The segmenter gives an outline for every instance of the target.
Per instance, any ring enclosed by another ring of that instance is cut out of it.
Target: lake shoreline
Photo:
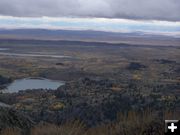
[[[40,89],[48,89],[55,90],[59,87],[65,84],[65,81],[53,80],[45,78],[39,77],[28,77],[26,78],[16,79],[11,83],[4,85],[5,88],[2,88],[1,91],[3,93],[12,93],[21,91]]]

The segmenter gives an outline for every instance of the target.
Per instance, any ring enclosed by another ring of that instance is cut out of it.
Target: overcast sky
[[[0,0],[0,27],[6,26],[9,27],[17,26],[26,27],[30,26],[37,27],[41,25],[46,26],[57,27],[61,28],[65,27],[79,29],[82,22],[85,27],[83,29],[91,29],[91,27],[96,26],[103,28],[106,28],[106,23],[108,23],[108,28],[112,30],[115,25],[114,31],[118,28],[123,31],[124,30],[137,30],[141,29],[150,31],[171,32],[179,32],[180,26],[180,0]],[[73,23],[66,26],[72,19],[68,19],[62,20],[65,18],[73,18]],[[104,21],[102,27],[98,21],[101,20],[101,22],[103,17]],[[127,22],[131,21],[131,25],[128,28]],[[166,29],[164,25],[172,26]],[[56,23],[49,22],[56,19]],[[92,19],[94,22],[91,26],[91,21]],[[97,24],[95,23],[97,19]],[[140,24],[137,26],[138,22]],[[159,26],[157,28],[156,24]],[[162,29],[160,28],[162,24]]]
[[[81,17],[100,17],[117,18],[140,19],[148,19],[159,20],[176,21],[180,21],[180,0],[0,0],[0,15],[17,16],[25,17],[29,16],[33,17],[37,16],[62,17],[60,16]]]

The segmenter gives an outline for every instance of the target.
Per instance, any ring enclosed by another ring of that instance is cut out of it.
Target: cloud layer
[[[0,0],[0,15],[8,16],[29,17],[40,17],[44,16],[53,17],[95,17],[116,18],[136,19],[149,20],[157,20],[176,21],[180,21],[180,0]]]
[[[37,17],[35,18],[21,17],[1,16],[0,17],[0,29],[5,28],[9,29],[28,28],[33,28],[52,29],[56,29],[77,30],[93,30],[100,31],[121,32],[139,32],[164,35],[170,35],[176,37],[180,37],[180,22],[157,21],[149,21],[121,19],[117,19],[99,18],[68,18],[62,17],[58,18],[54,17]]]

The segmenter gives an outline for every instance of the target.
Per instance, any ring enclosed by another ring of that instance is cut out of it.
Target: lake
[[[43,57],[56,58],[72,58],[70,56],[58,55],[47,55],[43,54],[45,55],[41,54],[27,54],[15,53],[1,52],[0,51],[0,55],[10,56],[14,56],[25,57]]]
[[[23,79],[19,79],[14,81],[10,84],[8,85],[6,89],[3,90],[3,92],[7,93],[11,93],[20,91],[21,90],[36,89],[50,89],[55,90],[59,87],[65,84],[65,82],[61,81],[57,81],[41,78],[25,78]]]
[[[0,48],[0,51],[4,51],[9,50],[9,48]]]
[[[25,57],[40,57],[55,58],[72,58],[69,56],[61,55],[57,55],[53,54],[55,55],[51,54],[42,54],[38,52],[39,53],[36,52],[32,53],[34,52],[30,53],[20,53],[6,52],[11,49],[7,48],[0,48],[0,55],[9,56]]]

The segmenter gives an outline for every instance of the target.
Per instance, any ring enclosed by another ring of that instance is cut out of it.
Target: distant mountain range
[[[0,39],[25,39],[44,40],[59,40],[78,41],[98,42],[123,43],[134,44],[139,44],[158,45],[171,45],[175,46],[180,45],[180,38],[172,37],[171,36],[159,35],[149,34],[140,32],[126,33],[107,32],[97,31],[86,30],[82,31],[78,30],[58,30],[38,29],[0,29]]]

